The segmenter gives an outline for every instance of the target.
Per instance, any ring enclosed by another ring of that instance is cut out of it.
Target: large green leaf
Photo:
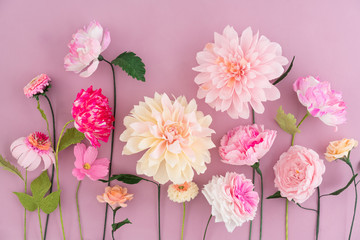
[[[48,190],[50,189],[51,183],[48,176],[47,171],[43,171],[40,176],[33,180],[30,186],[34,199],[39,203],[45,195]]]
[[[5,160],[2,156],[1,154],[0,156],[0,167],[1,167],[5,170],[15,174],[18,176],[24,181],[24,179],[20,171],[13,165],[9,162]]]
[[[110,181],[117,180],[122,182],[126,184],[136,184],[143,180],[148,181],[147,179],[134,175],[130,174],[119,174],[117,175],[113,175],[110,179]],[[101,180],[99,181],[106,182],[110,182],[106,180]]]
[[[348,188],[354,180],[358,175],[359,174],[354,174],[356,175],[353,175],[351,179],[349,181],[345,187],[338,189],[338,190],[328,194],[322,195],[325,196],[334,195],[338,195]]]
[[[40,201],[39,206],[42,210],[44,212],[47,214],[49,214],[54,211],[57,207],[59,203],[60,199],[60,194],[61,190],[59,190],[51,193]]]
[[[61,139],[59,147],[59,152],[65,149],[71,145],[74,144],[79,143],[85,138],[84,134],[80,132],[75,128],[74,127],[66,130],[66,131]]]
[[[25,194],[27,193],[18,192],[14,192],[14,194],[16,194],[19,200],[26,210],[27,209],[29,211],[33,211],[37,209],[37,204],[35,200],[32,196]]]
[[[113,232],[114,232],[121,227],[126,224],[132,224],[129,220],[128,218],[126,219],[121,222],[120,222],[113,224],[112,225]]]
[[[132,52],[125,52],[121,54],[118,57],[112,61],[112,64],[119,66],[124,70],[127,74],[135,79],[145,82],[145,76],[146,69],[145,71],[145,66],[140,57],[136,56],[136,54]]]
[[[282,106],[280,106],[277,113],[276,117],[276,121],[281,128],[282,129],[286,132],[292,135],[296,133],[300,133],[300,131],[297,126],[296,123],[297,120],[296,119],[293,114],[286,114],[282,108]]]

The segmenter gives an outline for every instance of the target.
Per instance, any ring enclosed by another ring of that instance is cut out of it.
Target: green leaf
[[[349,181],[345,187],[338,189],[338,190],[328,194],[323,195],[323,196],[334,195],[338,195],[348,188],[357,176],[359,174],[355,174]]]
[[[126,224],[132,224],[128,219],[128,218],[126,219],[121,222],[120,222],[113,224],[112,225],[113,232],[114,232],[121,227]]]
[[[61,190],[59,190],[51,193],[40,201],[39,206],[42,210],[44,213],[49,214],[54,211],[57,207],[59,203],[60,199],[60,194]]]
[[[285,78],[291,70],[292,69],[294,60],[295,60],[295,56],[294,56],[287,70],[272,84],[275,85],[277,84]]]
[[[2,156],[1,154],[0,156],[0,167],[1,167],[5,170],[15,174],[18,176],[24,181],[24,179],[20,171],[13,165],[9,162],[5,160]]]
[[[37,108],[39,111],[42,117],[46,122],[47,126],[47,130],[48,134],[50,134],[49,125],[45,112],[41,109],[40,104],[39,98],[35,98],[37,99]]]
[[[266,198],[268,199],[283,198],[280,193],[280,191],[278,191],[272,195]]]
[[[61,141],[59,147],[59,152],[65,149],[71,145],[73,144],[80,143],[85,137],[85,135],[77,130],[77,129],[73,127],[66,130],[66,131],[61,139]]]
[[[136,54],[132,52],[125,52],[121,54],[116,58],[111,63],[120,67],[124,70],[127,74],[135,79],[145,82],[145,76],[146,69],[145,71],[145,66],[140,57],[136,56]]]
[[[117,180],[122,182],[126,184],[136,184],[143,180],[149,181],[146,179],[135,175],[129,174],[120,174],[118,175],[113,175],[110,179],[110,181]],[[100,180],[103,182],[109,182],[106,180]]]
[[[281,128],[282,129],[286,132],[292,135],[296,133],[300,133],[300,131],[297,126],[296,123],[297,120],[296,119],[291,113],[287,114],[283,111],[282,106],[280,106],[277,113],[276,117],[276,121]]]
[[[27,209],[29,211],[33,211],[37,209],[37,205],[35,199],[31,196],[21,192],[14,192],[14,194],[16,194],[19,200],[26,210]]]
[[[30,186],[33,197],[35,200],[35,201],[39,203],[45,195],[48,190],[50,189],[51,183],[48,176],[47,171],[43,171],[40,175],[40,176],[33,180]]]

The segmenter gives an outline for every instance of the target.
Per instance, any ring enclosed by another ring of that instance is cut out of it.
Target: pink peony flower
[[[76,99],[73,104],[72,115],[75,121],[74,126],[75,124],[76,129],[85,134],[85,136],[91,143],[95,147],[101,146],[99,140],[107,142],[110,135],[110,133],[113,128],[113,124],[114,118],[112,114],[111,109],[109,105],[108,98],[101,93],[101,89],[93,90],[91,85],[86,91],[82,89],[78,94]]]
[[[215,217],[215,222],[224,222],[228,232],[232,232],[237,226],[241,226],[244,222],[253,220],[256,214],[259,197],[257,192],[253,191],[254,187],[251,181],[242,174],[232,173],[227,172],[225,176],[214,176],[203,188],[202,192],[212,208],[211,214]]]
[[[50,85],[50,83],[51,79],[45,74],[40,74],[31,80],[24,88],[24,94],[29,98],[34,97],[34,96],[45,92]]]
[[[250,166],[254,164],[268,152],[272,145],[275,139],[277,131],[271,130],[265,130],[263,125],[252,124],[254,125],[240,126],[233,129],[223,136],[220,143],[219,152],[223,162],[226,163],[236,165],[248,165]]]
[[[47,135],[43,133],[39,132],[34,132],[27,137],[23,137],[19,138],[12,143],[10,147],[11,152],[13,157],[17,159],[18,163],[21,167],[25,168],[29,171],[34,171],[40,164],[42,160],[44,163],[44,170],[48,169],[52,163],[55,163],[55,158],[53,150],[51,147],[51,143]]]
[[[77,31],[78,32],[72,35],[73,39],[69,44],[70,52],[65,56],[64,60],[64,64],[66,71],[73,71],[76,73],[80,73],[80,77],[89,77],[97,69],[99,62],[98,58],[103,51],[109,46],[111,40],[110,37],[110,33],[107,31],[104,32],[102,26],[96,21],[92,21],[87,28],[81,29]]]
[[[74,148],[74,154],[76,159],[74,163],[75,167],[72,171],[73,176],[75,176],[79,181],[84,179],[85,175],[89,177],[90,179],[95,181],[104,177],[108,174],[108,170],[110,162],[107,158],[97,159],[98,151],[97,149],[91,146],[86,149],[85,144],[78,143]]]
[[[205,98],[205,102],[218,111],[227,111],[230,117],[235,119],[240,118],[249,118],[249,103],[254,110],[258,113],[264,113],[264,107],[262,103],[268,100],[272,101],[280,98],[280,91],[273,85],[269,81],[279,77],[284,71],[283,66],[288,63],[288,59],[282,56],[282,50],[279,44],[272,42],[264,36],[259,36],[259,32],[254,35],[250,27],[246,28],[243,32],[240,38],[234,28],[227,25],[224,30],[222,35],[215,33],[215,41],[206,45],[203,51],[197,53],[197,62],[200,65],[192,69],[200,73],[196,76],[195,81],[200,87],[197,95],[200,99]]]
[[[323,160],[319,159],[319,155],[314,151],[301,146],[294,145],[296,146],[291,146],[289,150],[281,155],[279,161],[274,165],[275,177],[275,185],[279,190],[282,197],[286,197],[289,201],[294,200],[295,203],[302,203],[308,199],[314,192],[316,187],[320,185],[322,181],[322,176],[325,171],[325,167]]]
[[[331,90],[330,83],[326,81],[322,82],[317,78],[311,76],[304,78],[300,78],[295,81],[293,85],[293,88],[296,92],[299,99],[300,103],[306,107],[308,111],[312,116],[317,117],[327,125],[331,126],[335,126],[335,130],[337,130],[337,125],[344,123],[346,120],[346,106],[342,98],[341,93]]]
[[[127,193],[127,188],[120,187],[119,185],[114,185],[116,186],[112,187],[109,186],[105,188],[105,193],[102,194],[97,196],[97,200],[101,203],[108,203],[111,207],[113,210],[119,207],[123,207],[121,208],[127,207],[127,204],[125,202],[132,200],[134,194],[131,194]]]

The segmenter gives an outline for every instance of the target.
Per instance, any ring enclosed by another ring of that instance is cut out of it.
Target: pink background
[[[266,103],[265,114],[256,116],[256,121],[271,129],[280,130],[274,120],[277,108],[282,105],[285,110],[300,118],[305,114],[305,109],[301,106],[292,90],[292,82],[300,76],[318,75],[332,84],[333,88],[342,92],[348,107],[347,122],[335,132],[319,120],[311,117],[301,126],[302,133],[296,137],[295,143],[314,149],[323,157],[328,142],[346,137],[360,139],[358,94],[360,70],[359,66],[360,42],[360,3],[356,1],[288,1],[284,0],[268,1],[219,0],[215,1],[166,1],[133,0],[129,1],[69,1],[21,1],[1,0],[0,5],[0,20],[2,24],[0,69],[2,86],[0,90],[1,121],[0,128],[0,153],[9,160],[14,161],[9,150],[10,144],[17,138],[38,130],[45,131],[45,124],[36,109],[36,101],[25,97],[21,90],[36,74],[47,73],[53,78],[53,86],[48,95],[52,100],[56,116],[57,134],[67,121],[72,119],[70,112],[73,100],[80,89],[90,87],[101,88],[112,104],[112,83],[110,67],[101,62],[98,69],[91,77],[84,79],[71,72],[64,72],[63,59],[68,51],[67,45],[75,31],[95,19],[111,32],[112,43],[102,56],[111,61],[121,52],[130,50],[141,56],[146,66],[146,83],[135,81],[117,68],[118,99],[117,126],[115,133],[114,173],[135,173],[136,161],[141,155],[123,157],[121,153],[124,144],[117,139],[124,129],[122,118],[145,96],[153,96],[155,92],[186,96],[189,100],[196,97],[197,87],[193,80],[196,74],[192,69],[196,64],[195,55],[208,42],[213,41],[213,33],[222,31],[227,24],[232,25],[240,33],[248,26],[280,44],[286,57],[296,56],[294,67],[287,79],[278,85],[282,95],[281,100]],[[135,197],[128,207],[118,212],[117,220],[129,218],[134,224],[125,226],[116,233],[117,239],[157,239],[156,187],[144,182],[137,185],[128,186],[129,192],[135,193]],[[23,183],[14,175],[5,171],[0,171],[0,239],[21,239],[23,235],[23,209],[12,191],[24,191]],[[322,200],[320,239],[347,239],[353,211],[354,191],[353,186],[338,197],[327,197]],[[104,184],[85,179],[80,190],[80,204],[84,239],[101,239],[104,219],[104,205],[97,202],[96,195],[103,192]],[[62,203],[67,239],[79,239],[75,200],[77,180],[71,175],[74,159],[72,148],[60,153],[60,173],[62,188]],[[197,198],[187,205],[185,240],[201,239],[211,209],[201,193]],[[263,239],[284,239],[284,225],[285,200],[264,201]],[[314,239],[316,217],[314,213],[300,209],[293,204],[289,206],[289,235],[292,240]],[[166,240],[180,239],[182,206],[168,200],[166,191],[168,184],[162,188],[162,237]],[[264,176],[265,197],[275,192],[273,166],[281,153],[287,150],[290,144],[290,136],[279,130],[273,149],[263,158],[261,166]],[[218,145],[221,137],[231,128],[241,124],[249,124],[251,120],[232,120],[226,113],[216,112],[201,100],[197,100],[199,109],[214,118],[211,126],[216,132],[212,140]],[[321,189],[322,193],[327,193],[344,186],[351,176],[350,169],[341,162],[326,163],[326,171]],[[237,171],[251,178],[251,169],[247,167],[237,167],[221,163],[215,148],[211,151],[212,161],[205,174],[195,177],[194,181],[201,187],[215,174],[223,175],[228,171]],[[206,239],[248,239],[248,222],[231,234],[227,232],[223,223],[211,221]],[[48,239],[61,239],[61,232],[58,209],[50,217]],[[28,213],[28,239],[40,239],[37,213]],[[360,215],[358,211],[352,239],[360,239]],[[360,153],[358,148],[353,151],[352,160],[358,173]],[[109,156],[110,143],[100,147],[100,157]],[[316,199],[315,195],[302,205],[316,209]],[[259,221],[257,216],[253,231],[253,240],[258,239]],[[40,174],[41,168],[29,174],[30,181]],[[50,118],[49,108],[42,97],[41,103]],[[110,240],[110,216],[107,236]],[[46,216],[42,214],[43,226]]]

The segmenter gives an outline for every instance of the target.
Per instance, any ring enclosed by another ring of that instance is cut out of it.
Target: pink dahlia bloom
[[[224,222],[228,232],[232,232],[237,226],[241,226],[244,222],[253,220],[256,214],[259,197],[257,192],[253,191],[254,187],[251,181],[242,174],[232,173],[227,172],[225,176],[214,176],[203,188],[202,192],[212,208],[211,214],[215,217],[215,222]]]
[[[314,192],[316,187],[320,185],[322,181],[322,176],[325,171],[325,167],[323,160],[319,159],[319,155],[314,151],[301,146],[295,145],[296,146],[291,146],[289,150],[281,155],[279,161],[274,165],[275,177],[275,185],[279,190],[282,197],[286,197],[289,201],[294,200],[295,203],[302,203],[308,199]]]
[[[278,89],[268,81],[280,77],[284,70],[283,66],[288,63],[287,58],[283,57],[281,47],[278,43],[272,42],[264,36],[259,36],[259,32],[254,35],[250,27],[246,28],[243,32],[240,38],[233,27],[227,26],[224,30],[222,35],[215,33],[215,41],[206,45],[203,51],[197,53],[196,59],[199,65],[192,69],[200,73],[196,76],[195,81],[199,86],[198,95],[199,99],[205,98],[205,102],[218,111],[227,111],[230,117],[235,119],[240,118],[249,118],[249,103],[254,110],[258,113],[264,113],[263,101],[280,99],[280,93]]]
[[[40,164],[42,161],[44,164],[44,170],[48,169],[52,163],[55,163],[55,158],[53,150],[51,147],[51,143],[47,135],[43,133],[39,132],[34,132],[27,137],[23,137],[19,138],[12,143],[10,147],[11,152],[13,157],[17,159],[18,163],[21,167],[25,168],[29,171],[35,170]]]
[[[297,94],[298,98],[302,105],[304,105],[312,116],[317,117],[327,125],[331,126],[335,126],[335,130],[337,130],[336,125],[343,124],[346,120],[346,106],[342,98],[341,93],[333,90],[331,90],[330,83],[325,81],[321,82],[318,78],[316,78],[309,76],[305,78],[300,78],[295,81],[293,85],[293,89]]]
[[[50,83],[51,79],[45,74],[40,74],[31,80],[24,88],[24,94],[29,98],[34,97],[34,96],[45,92],[50,85]]]
[[[272,145],[276,137],[276,130],[265,130],[263,125],[252,124],[254,125],[240,126],[233,129],[223,136],[220,143],[219,152],[223,162],[226,163],[236,165],[253,165],[268,152]]]
[[[101,146],[99,140],[107,142],[110,135],[110,133],[113,128],[114,117],[113,116],[109,105],[108,98],[101,93],[101,89],[93,90],[91,85],[87,90],[82,89],[78,94],[76,99],[73,104],[72,115],[75,121],[74,124],[77,130],[85,134],[85,136],[95,148]]]
[[[97,69],[99,62],[98,58],[103,51],[109,46],[111,40],[110,37],[110,33],[107,31],[104,32],[102,26],[96,21],[92,21],[87,28],[81,29],[77,31],[78,32],[72,35],[73,39],[69,44],[70,52],[65,56],[64,60],[64,64],[66,71],[73,71],[76,73],[80,73],[80,77],[89,77]]]
[[[98,150],[94,147],[91,146],[86,149],[85,144],[78,143],[74,148],[74,154],[76,159],[74,163],[75,167],[72,171],[73,176],[75,176],[79,181],[84,179],[85,175],[89,177],[90,179],[95,181],[104,177],[108,174],[108,170],[110,162],[107,158],[96,159],[98,154]]]

